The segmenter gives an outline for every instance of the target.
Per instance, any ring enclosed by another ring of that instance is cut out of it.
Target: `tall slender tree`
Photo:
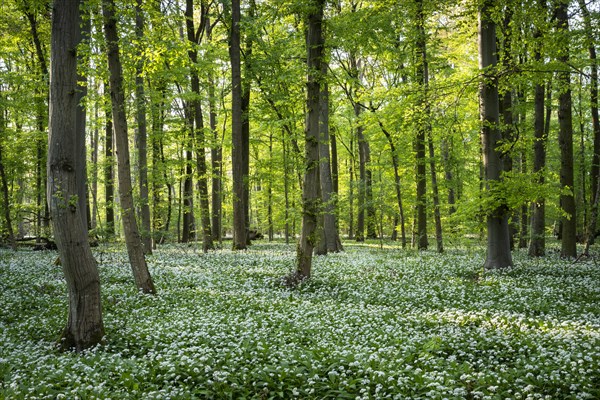
[[[232,80],[232,153],[233,203],[233,250],[245,250],[247,246],[246,229],[246,215],[244,201],[244,169],[243,165],[244,161],[244,146],[242,124],[243,115],[242,112],[242,89],[241,66],[240,31],[240,0],[232,0],[232,19],[230,37],[230,53]]]
[[[214,248],[211,226],[211,217],[209,207],[208,182],[205,149],[205,144],[204,121],[201,103],[200,92],[200,82],[197,65],[198,61],[198,51],[196,46],[200,43],[204,35],[207,24],[206,21],[208,13],[208,5],[202,2],[200,13],[201,19],[197,30],[194,19],[194,4],[193,0],[186,0],[186,12],[185,10],[187,38],[191,46],[187,53],[191,63],[190,70],[190,81],[193,98],[190,102],[189,112],[191,113],[190,123],[194,133],[196,156],[196,164],[198,176],[198,185],[201,219],[203,251],[206,252]]]
[[[558,139],[561,157],[560,168],[560,183],[562,188],[560,196],[560,205],[563,211],[561,222],[562,227],[561,246],[561,257],[576,257],[576,239],[577,229],[576,206],[574,194],[573,134],[572,127],[572,115],[571,84],[569,66],[568,34],[569,30],[568,17],[568,1],[559,0],[556,6],[555,13],[557,34],[560,36],[561,50],[557,60],[565,67],[558,73],[559,95],[559,107],[558,111],[559,129]]]
[[[534,141],[533,148],[534,152],[533,169],[538,184],[543,185],[545,182],[544,170],[546,165],[546,151],[547,133],[545,129],[545,86],[544,82],[536,82],[534,90]],[[545,255],[545,198],[542,197],[535,200],[532,205],[531,220],[531,239],[529,245],[528,254],[533,257],[539,257]],[[538,62],[542,61],[542,42],[541,44],[542,30],[540,27],[536,27],[534,34],[535,41],[534,60]],[[546,0],[538,0],[538,5],[542,16],[546,14]]]
[[[311,0],[308,17],[308,29],[306,38],[307,58],[306,108],[307,110],[305,132],[305,153],[306,161],[302,199],[303,203],[302,216],[302,230],[297,249],[296,271],[295,275],[297,279],[309,278],[311,274],[313,250],[318,240],[317,229],[317,223],[320,202],[319,193],[320,180],[319,175],[319,126],[320,118],[321,68],[324,56],[324,42],[322,30],[325,0]]]
[[[426,39],[424,21],[423,0],[416,0],[416,23],[417,27],[416,46],[416,79],[421,88],[421,93],[417,107],[421,110],[422,115],[421,119],[417,124],[417,130],[414,143],[416,164],[416,208],[417,230],[417,246],[420,250],[428,248],[427,222],[427,191],[426,168],[426,138],[428,134],[429,125],[428,116],[428,107],[426,95],[428,80],[428,73],[426,53]]]
[[[325,248],[326,252],[338,252],[343,250],[337,226],[337,218],[335,196],[333,189],[333,185],[331,168],[332,164],[329,148],[330,141],[329,128],[329,87],[325,78],[327,73],[327,63],[322,61],[321,73],[320,114],[319,153],[319,167],[321,195],[323,207],[323,231],[325,242]]]
[[[599,180],[600,182],[600,121],[598,107],[598,68],[595,41],[591,15],[584,0],[578,0],[583,17],[587,45],[589,54],[591,71],[590,76],[590,108],[592,119],[593,136],[594,138],[592,163],[590,176],[591,182],[591,193],[592,215],[587,228],[586,243],[586,253],[590,245],[594,242],[597,220],[598,208],[600,201]]]
[[[120,59],[114,0],[103,0],[102,5],[104,29],[107,46],[107,54],[110,77],[110,88],[113,122],[116,141],[118,168],[118,182],[121,205],[121,212],[128,254],[135,282],[138,289],[145,293],[156,293],[155,288],[147,266],[135,214],[130,166],[129,146],[127,130],[127,120],[125,112],[125,102],[122,67]]]
[[[69,307],[68,320],[60,342],[60,348],[80,351],[99,344],[104,336],[100,295],[100,281],[96,263],[92,255],[88,240],[87,229],[81,216],[86,210],[80,206],[78,198],[80,191],[76,168],[79,164],[80,153],[76,147],[76,143],[84,138],[75,137],[82,132],[77,129],[77,54],[75,50],[81,40],[80,22],[80,2],[71,0],[55,0],[53,4],[52,23],[50,103],[50,131],[47,162],[48,178],[47,186],[49,207],[52,217],[52,223],[69,294]]]
[[[135,80],[136,108],[136,118],[138,127],[136,139],[138,155],[138,164],[140,207],[140,218],[141,222],[140,231],[143,249],[146,254],[152,254],[152,242],[150,211],[148,179],[147,140],[146,99],[143,75],[143,67],[144,63],[143,52],[143,46],[138,47],[138,59],[135,66],[136,74]],[[135,30],[136,40],[142,43],[144,39],[145,20],[142,0],[136,0],[135,11]]]
[[[479,65],[483,75],[483,80],[480,84],[480,103],[481,135],[484,175],[488,190],[492,193],[497,189],[497,185],[501,180],[501,173],[503,169],[503,162],[498,146],[501,139],[501,133],[498,126],[499,120],[499,102],[496,69],[497,64],[496,51],[496,24],[493,18],[494,7],[498,4],[495,0],[484,0],[480,6],[479,13]],[[501,268],[512,266],[508,224],[508,210],[505,204],[501,204],[500,199],[496,199],[500,204],[494,204],[494,209],[487,211],[487,254],[484,268],[490,269]]]

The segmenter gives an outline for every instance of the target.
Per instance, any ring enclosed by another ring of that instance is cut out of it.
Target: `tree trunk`
[[[211,160],[212,179],[211,202],[212,219],[211,223],[212,233],[212,239],[221,245],[222,239],[222,200],[223,196],[222,191],[222,146],[217,129],[217,110],[215,92],[215,77],[211,68],[208,77],[209,113],[209,126],[212,133]],[[206,32],[208,41],[212,42],[212,26],[209,18],[206,18]]]
[[[165,225],[163,218],[161,206],[161,191],[163,188],[163,183],[161,177],[165,167],[161,157],[161,142],[164,129],[164,87],[160,87],[155,89],[159,95],[159,99],[153,103],[151,107],[152,113],[152,133],[151,138],[152,160],[152,167],[151,171],[152,177],[152,215],[153,247],[164,241]],[[167,181],[165,176],[164,182]]]
[[[127,249],[136,285],[143,293],[156,293],[155,288],[146,263],[139,231],[137,225],[133,201],[128,138],[127,131],[127,120],[125,112],[125,100],[124,96],[122,68],[120,60],[114,0],[103,0],[102,4],[110,78],[110,84],[113,122],[116,140],[118,167],[119,194],[121,201],[121,212]]]
[[[441,219],[439,196],[437,177],[437,173],[435,161],[435,156],[434,149],[433,140],[431,136],[431,132],[429,132],[428,139],[428,146],[430,162],[430,167],[432,188],[433,196],[434,214],[436,238],[436,245],[438,253],[443,253],[444,249],[443,244],[443,237]]]
[[[393,139],[391,135],[384,127],[383,123],[380,121],[378,121],[379,125],[387,140],[390,147],[391,156],[394,173],[395,190],[400,220],[401,232],[401,239],[402,249],[406,248],[406,238],[405,219],[404,214],[402,197],[401,190],[401,181],[399,171],[399,164],[398,155]]]
[[[319,149],[319,160],[320,164],[319,168],[321,191],[321,197],[323,205],[323,229],[326,247],[325,248],[326,252],[338,252],[343,250],[337,227],[336,199],[334,195],[331,167],[331,159],[329,151],[330,138],[329,133],[329,89],[325,77],[327,73],[327,63],[323,61],[321,69],[321,78],[325,80],[321,86],[320,101],[320,126]]]
[[[143,248],[145,254],[152,254],[152,238],[149,197],[148,178],[147,143],[147,133],[146,102],[143,75],[143,53],[144,47],[139,43],[138,54],[138,60],[136,64],[135,90],[136,104],[136,116],[138,128],[137,135],[138,133],[137,141],[139,177],[140,209],[141,228],[140,231]],[[144,39],[144,26],[145,24],[142,7],[142,0],[136,0],[135,12],[136,16],[135,21],[135,32],[136,38],[141,44]]]
[[[479,11],[479,63],[485,79],[480,83],[481,139],[482,143],[484,175],[488,190],[497,182],[501,180],[501,173],[503,169],[503,162],[499,151],[497,147],[501,139],[500,131],[498,127],[499,117],[499,103],[496,73],[494,69],[497,65],[496,52],[496,26],[492,18],[492,7],[496,2],[485,0]],[[487,210],[487,253],[486,260],[484,265],[486,269],[503,268],[513,266],[511,253],[508,224],[508,211],[506,205],[502,204],[493,210]]]
[[[312,253],[318,239],[316,230],[320,201],[318,194],[320,185],[319,172],[319,136],[321,77],[321,70],[324,54],[324,44],[322,29],[325,0],[313,0],[311,10],[308,16],[308,30],[306,38],[307,50],[307,66],[308,70],[306,88],[307,94],[306,107],[307,111],[305,133],[305,147],[306,163],[302,198],[303,202],[303,215],[301,236],[297,248],[296,278],[300,280],[311,277]]]
[[[536,177],[536,181],[540,186],[544,184],[545,180],[544,171],[546,163],[546,151],[547,133],[545,127],[545,117],[544,113],[545,109],[545,87],[543,82],[537,82],[535,86],[534,105],[534,140],[533,149],[534,153],[533,168],[533,172]],[[529,256],[534,257],[540,257],[545,255],[545,198],[542,197],[537,199],[532,205],[531,220],[531,238],[528,251]],[[542,60],[541,49],[541,44],[535,48],[534,59],[538,62]],[[546,7],[545,0],[539,0],[540,8],[546,12]],[[535,38],[541,37],[541,29],[536,27]]]
[[[232,18],[230,44],[230,56],[232,68],[232,165],[233,191],[233,250],[240,250],[246,249],[247,245],[246,238],[246,215],[244,201],[244,146],[242,122],[243,122],[242,99],[241,61],[240,40],[240,0],[232,0]]]
[[[567,71],[558,72],[558,77],[560,90],[558,115],[559,125],[559,146],[561,155],[560,178],[560,184],[563,189],[560,195],[560,203],[564,213],[561,219],[562,225],[561,256],[567,258],[576,257],[576,231],[577,227],[576,208],[574,193],[573,148],[572,113],[569,63],[568,45],[567,44],[558,59]],[[556,10],[556,17],[557,29],[561,35],[568,35],[569,30],[568,21],[568,4],[559,1]],[[568,40],[565,36],[562,40]]]
[[[193,128],[194,122],[190,104],[188,102],[185,107],[186,109],[186,118],[188,125],[187,139],[185,139],[185,162],[183,184],[183,192],[181,197],[182,205],[182,224],[181,243],[188,243],[194,240],[195,226],[193,196],[193,164],[194,130]]]
[[[285,223],[285,240],[286,244],[289,244],[290,231],[289,216],[290,203],[289,198],[289,185],[288,170],[289,166],[287,144],[285,137],[283,134],[282,142],[283,146],[283,150],[284,182],[284,193],[285,209],[284,213]]]
[[[187,38],[192,48],[187,52],[191,62],[190,80],[193,97],[191,101],[191,112],[193,116],[192,127],[196,141],[196,160],[198,176],[198,183],[199,199],[201,216],[203,252],[214,249],[211,226],[211,217],[209,207],[207,169],[206,163],[205,148],[204,123],[200,98],[200,83],[196,65],[198,61],[198,54],[196,46],[199,43],[201,35],[206,26],[207,8],[203,5],[201,9],[201,17],[200,28],[197,33],[194,22],[194,11],[193,0],[186,0],[186,18]]]
[[[579,0],[579,4],[583,15],[586,38],[590,59],[591,68],[590,85],[590,97],[592,122],[594,137],[594,151],[590,176],[591,184],[591,193],[592,213],[596,213],[596,218],[592,215],[589,226],[587,227],[586,244],[586,254],[590,245],[594,243],[598,210],[600,199],[599,187],[600,177],[600,123],[598,107],[598,69],[595,43],[593,34],[594,32],[591,22],[591,17],[584,0]]]
[[[105,144],[104,142],[105,154],[104,181],[105,184],[106,232],[111,237],[115,235],[114,195],[114,177],[113,164],[114,166],[113,153],[114,146],[113,139],[113,130],[112,117],[109,103],[105,108]],[[106,96],[110,91],[108,82],[104,82],[104,92]]]
[[[499,113],[502,119],[502,137],[504,141],[511,143],[515,140],[514,135],[515,126],[513,108],[513,96],[512,89],[508,88],[499,93],[499,105],[500,109]],[[510,24],[512,20],[512,8],[507,6],[503,19],[502,30],[503,42],[499,43],[502,66],[504,71],[510,71],[513,67],[511,56],[511,37]],[[515,246],[515,236],[516,238],[519,215],[515,209],[509,221],[509,234],[511,251]],[[513,172],[513,160],[512,151],[504,152],[503,158],[504,172]]]
[[[426,39],[424,23],[423,6],[423,0],[417,0],[417,31],[416,50],[418,54],[418,58],[416,72],[416,78],[421,88],[422,93],[417,108],[424,111],[418,124],[416,136],[414,144],[415,149],[416,167],[416,196],[417,238],[418,240],[417,245],[419,250],[424,250],[428,248],[427,222],[427,198],[426,163],[426,153],[425,149],[426,137],[429,131],[427,95],[428,76],[426,54]]]
[[[244,59],[244,74],[242,80],[241,115],[242,113],[242,164],[243,186],[243,201],[245,221],[245,228],[246,245],[252,244],[249,237],[250,219],[250,176],[249,172],[250,148],[250,120],[249,116],[250,110],[251,85],[250,70],[250,65],[252,54],[252,41],[249,35],[246,35],[245,48],[243,53]],[[250,0],[249,15],[251,20],[254,15],[255,4],[254,0]]]
[[[85,141],[86,135],[86,113],[85,98],[87,95],[87,78],[78,72],[78,84],[76,90],[77,114],[76,115],[76,128],[79,132],[76,136],[76,147],[78,152],[76,170],[79,191],[78,195],[79,207],[83,210],[80,214],[83,224],[87,231],[89,228],[89,223],[87,213],[87,164],[86,145]],[[81,28],[82,39],[89,39],[91,31],[91,19],[89,17],[83,18]],[[83,55],[79,55],[78,63],[84,61]]]
[[[92,171],[90,192],[92,204],[91,211],[91,217],[90,224],[92,229],[96,229],[98,220],[98,165],[99,133],[99,129],[98,125],[95,125],[91,136],[91,141],[90,145],[91,149],[91,155]],[[95,101],[94,106],[94,120],[99,122],[99,106],[98,101]],[[93,89],[99,92],[97,85]]]
[[[36,223],[36,238],[39,240],[43,226],[48,228],[49,218],[48,202],[43,200],[46,190],[46,180],[43,178],[46,176],[45,163],[47,137],[46,134],[46,126],[47,118],[46,114],[48,106],[44,100],[49,103],[49,98],[48,93],[44,96],[40,93],[41,89],[37,89],[35,101],[36,109],[36,123],[39,134],[36,140]],[[28,2],[24,4],[26,8],[24,11],[25,15],[29,22],[32,37],[40,69],[41,79],[47,89],[49,76],[46,58],[39,34],[38,24],[38,20],[32,9],[27,7],[32,4]],[[44,213],[42,218],[42,209]]]
[[[1,185],[4,214],[4,216],[9,243],[12,249],[16,251],[17,250],[11,215],[11,206],[9,188],[4,166],[3,155],[4,150],[2,141],[0,141],[0,181]],[[6,124],[5,117],[5,110],[0,107],[0,137],[5,137]],[[5,99],[0,96],[0,104],[3,105]],[[2,89],[0,87],[0,95]]]
[[[451,153],[452,149],[452,139],[443,138],[441,147],[444,170],[445,179],[447,183],[448,187],[448,197],[449,215],[455,214],[456,210],[455,180],[453,172],[453,161]]]
[[[76,159],[81,155],[75,144],[84,139],[75,137],[82,132],[77,130],[77,54],[71,49],[76,49],[81,39],[79,7],[81,2],[69,0],[55,0],[53,4],[52,23],[51,63],[52,78],[50,92],[50,129],[47,164],[48,178],[48,198],[54,232],[69,293],[69,305],[68,320],[59,345],[64,350],[72,349],[79,351],[95,346],[102,341],[104,334],[100,293],[100,281],[96,263],[92,255],[88,240],[87,229],[80,214],[86,209],[81,207],[77,197],[80,191],[76,167],[81,162]]]

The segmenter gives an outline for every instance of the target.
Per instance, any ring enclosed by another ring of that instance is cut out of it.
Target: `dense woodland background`
[[[486,214],[498,199],[482,183],[483,175],[478,93],[483,71],[478,67],[477,28],[477,2],[383,1],[334,1],[325,4],[323,84],[327,91],[329,139],[324,142],[331,165],[331,197],[340,234],[350,239],[393,237],[408,246],[428,247],[427,237],[436,236],[439,248],[467,234],[483,234]],[[117,1],[117,23],[129,133],[135,205],[142,234],[155,243],[202,240],[206,228],[215,244],[232,235],[234,194],[232,156],[231,4],[227,1]],[[508,1],[492,10],[497,29],[498,63],[495,73],[500,94],[501,150],[505,166],[501,200],[510,211],[513,246],[528,246],[532,206],[545,198],[544,234],[558,233],[565,211],[559,204],[559,193],[574,195],[576,234],[582,238],[590,221],[598,179],[597,155],[600,141],[598,129],[595,45],[598,38],[598,4],[584,0],[568,4],[568,28],[557,27],[557,1]],[[243,127],[249,168],[242,172],[248,200],[246,227],[263,233],[268,239],[297,237],[301,229],[306,102],[306,38],[310,2],[286,1],[278,2],[242,1],[240,29]],[[2,2],[0,60],[0,119],[1,227],[4,238],[51,237],[45,187],[48,120],[51,4],[46,1],[18,0]],[[87,183],[85,202],[90,235],[103,241],[121,235],[113,134],[108,85],[107,51],[99,2],[87,1],[83,10],[84,41],[78,46],[81,104],[85,109]],[[573,183],[567,187],[560,182],[561,154],[559,146],[559,98],[566,90],[571,90],[571,128]],[[535,135],[536,89],[541,87],[545,109],[543,135]],[[547,165],[536,168],[535,146],[542,142]]]

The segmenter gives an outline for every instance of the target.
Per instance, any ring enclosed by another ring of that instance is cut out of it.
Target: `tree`
[[[416,4],[417,8],[417,31],[416,50],[418,54],[416,65],[416,78],[421,88],[422,93],[417,106],[423,114],[422,120],[418,122],[416,137],[414,142],[416,163],[416,194],[417,246],[419,250],[428,248],[427,223],[427,202],[426,157],[425,146],[429,128],[428,113],[428,107],[426,98],[426,88],[428,79],[428,75],[426,53],[426,41],[424,25],[423,6],[422,0],[417,0]]]
[[[563,211],[561,222],[562,227],[561,252],[561,257],[576,257],[576,237],[577,231],[576,207],[574,195],[573,137],[572,124],[571,92],[570,83],[568,33],[569,29],[568,20],[568,2],[559,0],[555,10],[556,24],[557,31],[560,36],[562,49],[557,60],[562,63],[563,69],[557,73],[560,91],[558,112],[559,128],[558,140],[561,158],[560,167],[560,183],[562,188],[560,196],[560,205]]]
[[[481,137],[483,156],[484,176],[488,191],[493,196],[498,189],[503,168],[503,162],[498,146],[501,139],[501,134],[498,127],[499,119],[499,102],[496,72],[497,61],[496,54],[496,24],[493,19],[493,8],[497,2],[493,0],[484,0],[479,9],[479,64],[483,74],[483,80],[480,84],[480,101]],[[492,200],[492,209],[487,210],[487,254],[484,267],[488,269],[503,268],[512,266],[508,222],[508,209],[499,196],[495,196]]]
[[[534,140],[533,149],[534,153],[533,170],[538,185],[543,185],[545,181],[544,172],[546,164],[546,151],[547,133],[545,129],[544,111],[545,109],[545,89],[544,82],[536,82],[534,92]],[[529,245],[528,254],[533,257],[539,257],[545,255],[545,198],[538,198],[532,203],[531,224],[531,239]],[[534,37],[536,40],[534,54],[534,60],[538,62],[542,61],[541,44],[542,31],[540,27],[536,27]],[[546,9],[545,0],[538,0],[539,8],[544,16]]]
[[[110,89],[112,109],[112,118],[116,141],[118,168],[118,178],[119,193],[121,200],[121,212],[128,254],[135,282],[138,289],[145,293],[155,293],[156,291],[146,263],[143,248],[135,214],[132,190],[127,123],[123,85],[123,75],[120,59],[114,0],[103,0],[102,5],[104,28],[107,46],[108,63],[110,75]]]
[[[69,294],[69,310],[67,324],[62,334],[60,345],[62,349],[72,349],[79,351],[92,347],[100,343],[104,336],[100,295],[100,281],[96,263],[92,255],[88,240],[87,229],[81,216],[86,210],[81,208],[78,198],[80,181],[77,176],[76,166],[80,164],[80,153],[76,147],[76,143],[84,139],[75,137],[81,132],[77,129],[76,117],[78,105],[77,100],[77,54],[75,50],[81,39],[79,1],[65,0],[55,0],[53,4],[51,53],[50,112],[49,126],[50,131],[47,162],[48,178],[47,184],[48,192],[47,196],[52,219],[52,223]]]
[[[205,150],[204,122],[200,98],[200,83],[197,64],[198,62],[198,52],[196,47],[200,42],[207,26],[207,5],[203,3],[200,11],[201,21],[197,30],[194,23],[194,9],[193,0],[186,0],[186,24],[187,38],[191,45],[188,55],[191,63],[190,80],[192,93],[193,97],[190,103],[189,111],[190,115],[190,124],[196,140],[196,151],[198,179],[198,185],[200,200],[203,252],[214,249],[211,226],[211,217],[209,207],[207,173]]]
[[[242,121],[243,117],[242,110],[242,90],[241,67],[240,34],[240,0],[232,0],[232,19],[230,37],[230,53],[232,81],[232,141],[233,209],[233,250],[245,250],[247,246],[246,231],[246,220],[244,200],[244,147]]]
[[[594,136],[593,152],[593,156],[590,176],[591,184],[591,193],[592,215],[589,224],[587,228],[585,253],[587,253],[590,245],[594,242],[597,220],[598,209],[600,201],[600,135],[600,121],[598,107],[598,69],[596,52],[596,48],[594,42],[593,30],[590,13],[584,0],[579,0],[579,5],[582,12],[591,68],[590,81],[590,95],[592,122]]]
[[[136,63],[135,70],[136,117],[138,127],[137,134],[138,164],[139,184],[140,202],[141,238],[144,252],[147,254],[152,254],[152,242],[150,212],[148,180],[147,143],[147,130],[146,103],[143,74],[143,66],[144,62],[143,53],[143,46],[138,47],[138,59]],[[142,0],[136,0],[135,11],[135,32],[136,38],[141,44],[144,39],[144,28],[145,24],[142,6]]]
[[[10,196],[7,176],[4,164],[3,157],[4,147],[2,142],[0,140],[0,179],[4,213],[4,218],[9,241],[10,245],[13,250],[17,249],[12,220],[10,202]],[[4,100],[0,89],[0,137],[5,137],[6,122],[5,121],[5,111],[3,106]],[[38,212],[39,214],[39,207]]]
[[[105,207],[106,232],[109,236],[115,236],[114,196],[114,161],[113,157],[114,145],[114,141],[113,126],[111,112],[110,99],[109,103],[104,106],[105,118],[105,134],[104,147],[105,153],[104,176]],[[104,82],[104,91],[107,95],[110,91],[108,82]]]
[[[327,63],[322,61],[321,72],[321,78],[323,82],[321,85],[320,102],[320,122],[319,145],[319,166],[321,197],[323,208],[323,223],[324,247],[327,252],[338,252],[343,250],[337,225],[336,208],[336,199],[333,187],[332,172],[332,163],[329,150],[330,139],[329,130],[329,87],[325,79],[327,71]]]
[[[306,107],[307,111],[305,131],[305,153],[306,163],[302,199],[303,203],[302,216],[302,230],[297,249],[296,270],[295,275],[298,280],[309,278],[311,274],[312,260],[312,253],[318,239],[317,232],[317,221],[320,203],[319,192],[320,181],[319,176],[319,147],[320,117],[321,71],[324,55],[324,42],[322,30],[325,0],[312,0],[310,4],[310,10],[307,18],[308,22],[308,29],[306,38],[307,60]]]

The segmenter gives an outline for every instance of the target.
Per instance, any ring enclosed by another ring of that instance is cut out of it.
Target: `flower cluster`
[[[592,262],[572,264],[552,255],[536,261],[515,252],[516,267],[505,271],[482,271],[483,253],[456,249],[443,255],[346,244],[346,252],[315,257],[312,278],[291,290],[281,279],[294,267],[294,248],[280,244],[255,244],[246,252],[219,251],[204,254],[175,245],[163,245],[147,260],[159,291],[157,297],[136,292],[124,249],[106,245],[95,250],[101,274],[106,343],[83,354],[57,353],[52,346],[66,320],[66,286],[59,267],[53,266],[54,253],[0,252],[0,398],[33,399],[76,398],[84,399],[249,398],[372,398],[493,399],[600,398],[600,270]]]

